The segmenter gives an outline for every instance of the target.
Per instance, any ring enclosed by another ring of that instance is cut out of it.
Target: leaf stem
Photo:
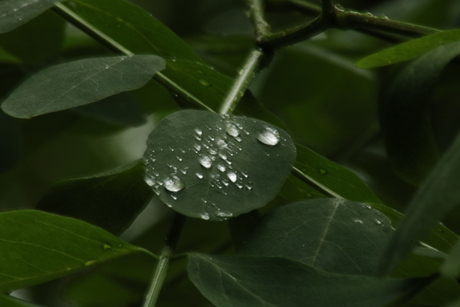
[[[270,25],[266,22],[264,14],[264,9],[263,0],[246,0],[247,5],[249,9],[249,15],[253,24],[256,35],[256,41],[262,41],[263,39],[271,34]]]
[[[158,298],[163,285],[166,278],[170,260],[172,254],[176,246],[180,236],[186,217],[176,212],[168,235],[165,239],[165,245],[160,256],[158,264],[152,278],[146,298],[143,307],[154,307]]]
[[[264,55],[262,51],[255,49],[250,53],[245,62],[243,67],[239,73],[239,75],[234,82],[221,107],[219,111],[220,114],[228,114],[232,112],[235,108],[237,104],[255,75],[255,72],[259,65]]]

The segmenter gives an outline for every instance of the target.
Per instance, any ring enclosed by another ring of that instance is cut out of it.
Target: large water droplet
[[[236,182],[237,181],[237,177],[236,173],[235,173],[231,171],[227,173],[227,177],[233,182]]]
[[[145,182],[150,186],[153,186],[155,184],[155,180],[154,179],[149,177],[150,178],[145,178]]]
[[[210,157],[205,155],[204,155],[199,158],[199,160],[200,164],[204,167],[209,169],[212,165],[212,161]]]
[[[273,146],[278,144],[280,139],[279,136],[279,134],[277,130],[269,127],[267,127],[259,134],[257,139],[262,143],[271,146]]]
[[[167,178],[163,181],[165,189],[166,189],[171,192],[177,192],[181,190],[185,187],[185,185],[180,178],[176,177],[177,176],[173,176],[168,178]]]
[[[239,135],[239,131],[237,127],[233,124],[231,123],[227,123],[226,128],[226,133],[233,137],[238,137]]]

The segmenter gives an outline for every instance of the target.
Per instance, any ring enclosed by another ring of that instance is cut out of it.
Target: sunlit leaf
[[[21,118],[29,118],[43,114],[67,109],[91,103],[121,92],[136,89],[146,84],[154,74],[164,68],[164,62],[161,58],[151,55],[139,55],[135,56],[122,56],[86,59],[53,66],[36,73],[19,86],[3,103],[2,108],[7,114]]]
[[[152,196],[152,192],[143,180],[144,168],[142,163],[138,163],[134,165],[129,165],[104,173],[89,177],[64,180],[57,183],[51,187],[38,203],[37,209],[76,218],[98,226],[114,234],[119,234],[128,227],[148,202]]]
[[[69,275],[99,263],[105,262],[124,255],[140,251],[140,249],[130,245],[99,228],[78,220],[37,211],[24,210],[0,213],[0,257],[0,291],[5,292],[38,284],[61,277]]]
[[[216,220],[224,220],[263,206],[276,196],[283,182],[290,172],[295,155],[295,148],[288,134],[282,130],[265,122],[245,117],[222,115],[204,111],[195,111],[188,110],[176,112],[164,119],[149,136],[147,150],[144,155],[146,166],[146,181],[160,197],[162,201],[180,213],[193,217]]]
[[[0,33],[7,32],[14,29],[19,26],[26,23],[42,13],[54,5],[54,3],[59,2],[59,0],[2,0],[0,3]]]
[[[456,29],[452,30],[449,30],[436,33],[412,40],[381,51],[366,57],[357,62],[356,66],[363,68],[373,68],[390,65],[411,60],[424,54],[431,50],[443,45],[455,42],[460,41],[460,30]]]
[[[395,169],[404,180],[415,185],[419,185],[432,168],[438,159],[438,154],[431,125],[431,111],[430,98],[435,87],[438,76],[449,61],[460,53],[460,43],[453,43],[432,50],[415,60],[405,65],[402,69],[391,75],[381,90],[380,109],[379,113],[381,126],[384,136],[388,154],[392,161]]]
[[[369,277],[337,274],[329,273],[290,259],[276,257],[224,256],[212,256],[200,254],[192,254],[189,258],[188,270],[190,278],[197,288],[215,305],[221,307],[231,306],[252,307],[264,306],[279,307],[290,307],[305,306],[306,302],[312,306],[332,307],[341,306],[365,307],[372,306],[384,306],[400,296],[410,288],[411,283],[406,280],[394,279],[381,279]]]

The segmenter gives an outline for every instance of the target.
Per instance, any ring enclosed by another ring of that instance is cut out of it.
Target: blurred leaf
[[[342,199],[318,199],[294,203],[277,209],[263,218],[249,238],[240,253],[247,255],[259,255],[284,257],[301,262],[318,269],[333,273],[369,276],[375,276],[377,271],[377,263],[392,232],[391,222],[378,211],[362,204]]]
[[[177,112],[164,119],[149,136],[147,149],[144,155],[146,166],[146,181],[163,202],[177,211],[188,216],[214,220],[224,220],[263,206],[276,196],[284,180],[288,176],[295,158],[295,148],[289,136],[286,132],[259,120],[243,117],[223,115],[202,111],[185,110]]]
[[[381,51],[362,59],[356,63],[357,66],[363,68],[372,68],[390,65],[414,59],[426,53],[431,50],[446,44],[452,43],[460,40],[460,30],[456,29],[452,30],[448,30],[415,39],[409,41]]]
[[[21,300],[10,296],[0,294],[0,306],[5,307],[32,307],[37,306]]]
[[[394,165],[396,172],[407,182],[417,185],[426,177],[438,159],[438,153],[431,125],[430,112],[431,108],[430,101],[438,76],[449,61],[460,53],[460,43],[452,43],[432,50],[406,65],[399,71],[391,75],[381,90],[380,107],[379,113],[381,126],[385,139],[388,154]]]
[[[460,137],[460,135],[452,145],[450,149],[446,152],[422,185],[412,200],[396,230],[395,234],[387,247],[384,266],[385,270],[389,271],[407,255],[419,240],[423,239],[439,220],[460,203],[460,191],[457,186],[460,178]]]
[[[294,167],[296,171],[296,175],[301,179],[311,184],[324,194],[339,198],[343,198],[354,201],[366,203],[382,203],[367,185],[353,172],[301,145],[296,145],[297,151],[297,159]]]
[[[230,306],[252,307],[263,306],[292,307],[309,305],[322,307],[351,306],[355,307],[384,306],[406,292],[411,286],[410,281],[395,279],[380,279],[369,277],[328,273],[296,261],[284,258],[273,257],[223,256],[212,256],[200,254],[192,254],[189,258],[188,270],[190,278],[197,288],[214,304],[219,307]]]
[[[4,33],[12,30],[26,23],[41,14],[48,9],[54,5],[54,3],[59,2],[59,0],[2,0],[0,3],[0,12],[3,12],[0,16],[0,33]]]
[[[5,292],[38,284],[72,274],[99,263],[105,262],[124,255],[141,251],[142,250],[130,245],[99,228],[78,220],[37,211],[25,210],[0,213],[0,248],[3,252],[0,256],[0,292]]]
[[[143,180],[144,169],[143,164],[139,163],[126,165],[111,171],[89,177],[80,178],[61,181],[52,186],[42,198],[37,205],[37,209],[57,214],[76,218],[100,227],[116,235],[120,234],[127,228],[146,205],[152,197],[152,193],[150,189]]]
[[[442,268],[442,273],[447,276],[451,277],[456,278],[460,276],[460,241],[458,241],[454,246],[450,252]]]
[[[0,35],[0,46],[11,54],[21,59],[24,63],[31,64],[40,63],[57,55],[61,48],[64,38],[64,33],[66,22],[61,18],[52,12],[48,11],[34,19],[25,25],[8,33]]]
[[[155,73],[164,68],[164,61],[157,56],[147,55],[129,56],[97,58],[86,59],[58,65],[43,70],[33,75],[23,83],[4,101],[2,108],[5,112],[15,117],[24,118],[29,118],[43,114],[67,109],[91,103],[118,93],[138,88],[146,84]]]
[[[456,300],[445,306],[443,307],[460,307],[460,299]]]
[[[149,13],[143,9],[131,3],[121,0],[70,0],[65,2],[66,6],[99,30],[132,52],[138,54],[156,54],[166,59],[183,59],[200,62],[201,60],[185,42]]]
[[[136,97],[125,92],[108,97],[99,101],[72,109],[75,112],[85,116],[91,118],[110,124],[127,127],[135,127],[143,125],[147,122],[147,118],[140,107],[136,98]]]
[[[23,146],[23,137],[22,128],[18,120],[7,115],[0,109],[0,172],[3,172],[11,168],[18,160],[22,152]]]

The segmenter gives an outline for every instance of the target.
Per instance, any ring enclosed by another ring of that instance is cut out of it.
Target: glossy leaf
[[[66,6],[80,17],[127,49],[136,54],[155,54],[167,59],[185,59],[193,61],[200,61],[200,59],[187,44],[172,31],[149,13],[141,8],[133,4],[123,0],[73,0],[69,1],[65,1]]]
[[[443,31],[412,40],[381,51],[364,58],[357,62],[356,66],[363,68],[373,68],[390,65],[414,59],[426,53],[431,50],[446,44],[460,41],[460,29]]]
[[[37,16],[41,14],[48,9],[54,5],[54,3],[59,2],[59,0],[2,0],[0,3],[0,33],[4,33],[12,30],[26,23]]]
[[[383,214],[369,206],[342,199],[318,199],[307,201],[299,202],[282,207],[269,214],[258,223],[256,228],[240,253],[250,255],[279,256],[299,261],[321,270],[334,273],[375,276],[378,268],[377,263],[392,232],[391,223]]]
[[[33,305],[29,303],[19,299],[9,296],[0,294],[0,306],[9,307],[37,307],[37,305]]]
[[[98,226],[116,235],[121,234],[132,222],[150,200],[152,196],[151,189],[147,186],[143,180],[144,168],[142,163],[137,163],[118,168],[109,172],[104,173],[89,177],[64,180],[57,183],[51,187],[38,203],[37,208],[38,209],[79,219]]]
[[[389,271],[407,255],[415,245],[417,241],[423,239],[436,224],[441,219],[450,211],[460,203],[460,192],[458,188],[458,183],[460,179],[460,139],[459,136],[455,141],[439,162],[419,189],[407,209],[403,218],[398,225],[396,232],[389,244],[386,251],[385,261],[385,269]]]
[[[130,245],[99,228],[78,220],[38,211],[25,210],[0,213],[0,257],[0,292],[5,292],[38,284],[75,273],[91,266],[128,254],[141,251],[140,249]]]
[[[388,154],[391,159],[398,174],[408,182],[418,186],[439,159],[431,125],[430,112],[430,98],[435,87],[438,76],[449,61],[460,53],[460,43],[453,43],[435,49],[408,64],[390,78],[384,85],[381,91],[380,108],[379,113],[381,126],[385,140]]]
[[[262,121],[244,117],[221,115],[204,111],[185,110],[177,112],[163,119],[150,135],[147,143],[148,147],[144,155],[146,166],[146,181],[159,196],[162,201],[175,210],[188,216],[214,220],[224,220],[263,206],[275,197],[290,171],[295,158],[295,148],[288,134],[284,131]]]
[[[192,254],[189,258],[188,270],[189,277],[198,289],[215,305],[221,307],[231,306],[252,307],[264,306],[291,307],[310,305],[323,307],[350,306],[356,307],[365,306],[385,306],[410,288],[410,283],[404,280],[394,279],[377,279],[377,278],[329,273],[290,259],[273,257],[225,256],[211,256],[199,254]]]
[[[301,145],[296,145],[297,151],[298,152],[295,167],[297,177],[311,184],[324,194],[335,197],[348,199],[359,202],[370,203],[382,203],[368,186],[353,172],[338,164],[328,159]]]
[[[2,109],[11,116],[22,118],[29,118],[43,114],[67,109],[91,103],[121,92],[136,89],[146,84],[154,74],[164,68],[164,62],[160,57],[149,55],[130,56],[122,56],[85,59],[50,67],[35,74],[22,83],[3,103]]]

